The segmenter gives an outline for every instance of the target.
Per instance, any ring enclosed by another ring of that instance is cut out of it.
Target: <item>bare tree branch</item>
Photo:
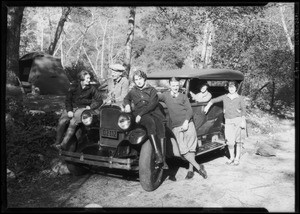
[[[86,51],[84,46],[82,46],[82,50],[83,49],[86,56],[94,72],[95,74],[96,72],[92,63]]]

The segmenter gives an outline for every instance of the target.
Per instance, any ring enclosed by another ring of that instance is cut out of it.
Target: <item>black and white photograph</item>
[[[299,212],[297,182],[296,177],[299,158],[297,152],[299,136],[296,132],[299,82],[299,4],[291,2],[239,3],[184,4],[172,5],[155,2],[151,5],[128,3],[110,5],[92,2],[42,3],[3,1],[2,5],[1,34],[2,51],[1,94],[2,101],[1,156],[1,212],[36,210],[64,210],[73,209],[85,212],[98,210],[104,212],[116,208],[119,212],[134,208],[133,212],[154,208],[158,211],[187,212]]]

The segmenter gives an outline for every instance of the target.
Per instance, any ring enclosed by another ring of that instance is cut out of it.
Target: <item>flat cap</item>
[[[109,68],[115,71],[124,71],[125,69],[125,67],[120,64],[113,64],[109,66]]]

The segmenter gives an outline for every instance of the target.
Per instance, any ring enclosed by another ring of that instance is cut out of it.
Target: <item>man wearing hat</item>
[[[123,74],[124,70],[125,72],[125,67],[119,64],[113,64],[109,66],[109,68],[111,73],[111,77],[112,78],[108,79],[108,96],[106,100],[106,103],[110,104],[113,103],[121,104],[122,103],[124,98],[127,94],[129,89],[129,82],[127,78]]]

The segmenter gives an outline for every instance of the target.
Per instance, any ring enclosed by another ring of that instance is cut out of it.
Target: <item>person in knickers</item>
[[[203,178],[207,179],[207,173],[202,164],[198,164],[195,159],[195,155],[197,143],[197,135],[194,123],[192,118],[193,114],[192,108],[188,98],[185,94],[179,92],[180,85],[180,81],[177,77],[172,77],[169,81],[171,90],[163,93],[159,95],[159,100],[165,103],[168,109],[170,115],[172,126],[172,130],[178,142],[179,150],[181,154],[189,163],[189,168],[185,179],[190,179],[194,176],[194,172],[193,168],[195,167],[195,171],[200,174]]]

